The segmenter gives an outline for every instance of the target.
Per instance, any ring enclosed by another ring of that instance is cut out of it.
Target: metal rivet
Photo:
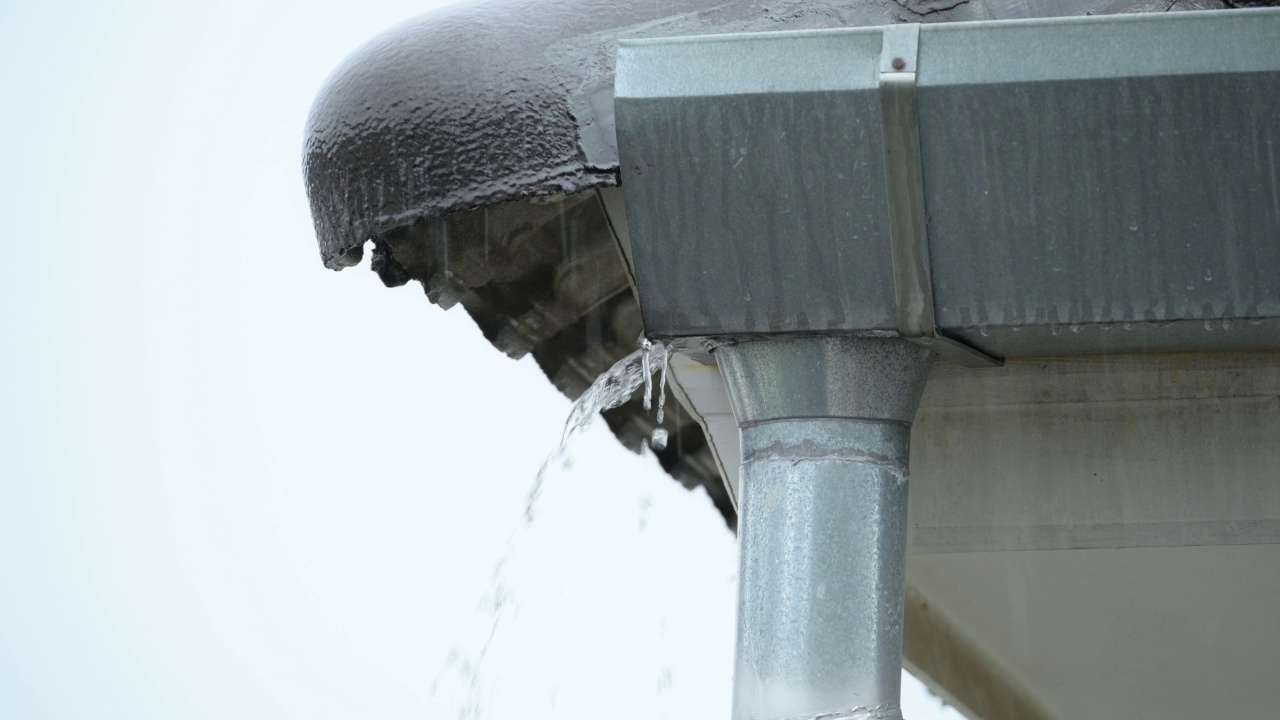
[[[905,60],[900,57],[895,57],[892,62],[892,67],[896,70],[902,70],[905,66]]]

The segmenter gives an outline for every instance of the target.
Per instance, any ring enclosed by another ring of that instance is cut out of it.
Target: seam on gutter
[[[898,329],[902,337],[926,348],[952,362],[968,367],[999,367],[1002,361],[964,343],[941,334],[937,328],[930,264],[922,159],[919,137],[916,86],[920,27],[919,23],[885,27],[882,36],[882,48],[878,70],[884,152],[884,171],[891,249],[893,283]]]

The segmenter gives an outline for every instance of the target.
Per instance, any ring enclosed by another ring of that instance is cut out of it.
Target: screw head
[[[892,67],[896,70],[902,70],[905,66],[905,60],[900,57],[895,57],[892,61]]]

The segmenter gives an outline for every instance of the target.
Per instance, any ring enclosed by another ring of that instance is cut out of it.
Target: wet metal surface
[[[919,376],[921,364],[927,365],[930,353],[913,344],[891,339],[865,339],[826,337],[811,337],[745,342],[719,349],[715,355],[725,379],[734,413],[740,425],[782,417],[812,417],[873,418],[905,424],[911,424],[924,389],[924,378]]]
[[[1280,316],[1280,126],[1280,10],[1008,25],[997,32],[972,25],[936,26],[922,33],[918,90],[930,247],[939,325],[958,333],[967,328],[1024,327],[1017,354],[1042,354],[1058,342],[1052,331],[1086,323],[1163,323],[1193,321],[1189,327],[1172,326],[1147,334],[1149,350],[1184,350],[1206,336],[1205,320],[1216,322],[1212,344],[1250,329],[1245,320]],[[987,337],[964,335],[980,348],[996,349],[1004,335]],[[1095,331],[1069,341],[1087,352],[1086,340],[1118,342]]]
[[[617,102],[622,173],[642,315],[649,334],[666,337],[791,332],[921,332],[929,313],[904,312],[931,285],[937,330],[995,356],[1280,348],[1280,335],[1270,330],[1280,306],[1280,110],[1280,10],[921,26],[915,74],[885,64],[880,29],[626,41],[620,50]],[[895,295],[890,260],[894,192],[885,193],[884,115],[873,87],[905,75],[915,75],[922,181],[901,183],[906,191],[923,186],[923,211],[903,213],[899,225],[923,217],[928,248],[902,277],[919,281]]]
[[[833,716],[898,718],[907,522],[907,466],[911,421],[924,387],[932,355],[918,346],[899,339],[772,339],[726,346],[716,350],[741,430],[742,458],[739,503],[740,552],[738,622],[733,715],[736,720],[800,717],[832,712]]]
[[[889,330],[896,327],[886,204],[876,65],[880,52],[880,33],[873,30],[808,35],[770,34],[749,42],[733,37],[658,45],[624,45],[620,51],[617,103],[623,175],[642,312],[648,332],[661,335],[813,331],[846,328]]]
[[[894,455],[892,465],[869,461],[866,457],[887,447],[905,448],[908,432],[904,426],[839,419],[807,419],[762,424],[743,430],[744,454],[740,503],[740,590],[734,719],[787,717],[898,702],[901,661],[902,596],[905,570],[907,484],[897,465],[905,464],[905,453]],[[772,457],[751,451],[759,444],[773,447]]]

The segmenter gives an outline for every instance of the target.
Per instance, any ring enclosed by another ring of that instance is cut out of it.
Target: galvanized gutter
[[[1280,9],[929,25],[915,31],[863,29],[623,41],[619,56],[616,105],[623,181],[640,304],[647,330],[656,337],[685,338],[696,351],[700,338],[785,333],[886,333],[926,339],[933,333],[992,357],[1279,349],[1280,335]],[[903,94],[914,95],[919,160],[910,148],[911,122],[893,111]]]

